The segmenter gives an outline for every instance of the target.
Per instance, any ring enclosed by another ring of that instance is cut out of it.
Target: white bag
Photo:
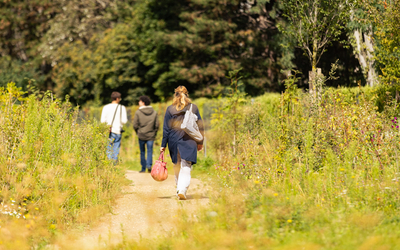
[[[186,111],[183,122],[182,121],[181,127],[191,138],[198,142],[201,142],[203,139],[203,137],[199,130],[197,123],[198,117],[192,111],[192,105],[191,103],[190,109]]]

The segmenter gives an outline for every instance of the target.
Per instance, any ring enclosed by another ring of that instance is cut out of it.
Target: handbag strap
[[[115,117],[119,104],[118,104],[115,110],[113,118],[111,125],[111,127],[112,127]]]
[[[160,154],[158,161],[159,160],[164,161],[164,152],[163,150]]]

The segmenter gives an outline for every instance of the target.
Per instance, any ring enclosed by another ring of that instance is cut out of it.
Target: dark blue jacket
[[[177,111],[176,107],[172,105],[168,107],[165,113],[163,129],[163,137],[161,147],[166,147],[168,143],[169,150],[172,161],[175,165],[177,162],[177,156],[179,151],[181,158],[194,164],[197,162],[197,144],[203,144],[203,141],[199,142],[195,141],[180,128],[184,118],[185,112],[190,108],[190,104],[180,111]],[[197,123],[200,131],[204,138],[204,129],[202,120],[197,106],[193,103],[192,112],[197,115],[198,119]]]

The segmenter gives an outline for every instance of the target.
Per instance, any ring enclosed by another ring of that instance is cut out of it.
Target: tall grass
[[[326,89],[314,103],[309,95],[299,90],[288,81],[286,92],[279,96],[273,95],[263,96],[236,108],[244,115],[239,121],[237,144],[232,143],[233,126],[227,126],[221,119],[231,119],[228,109],[220,108],[214,116],[217,120],[214,124],[213,133],[209,133],[208,140],[213,142],[213,157],[216,162],[209,170],[216,184],[210,189],[210,207],[193,218],[190,213],[177,219],[176,231],[156,241],[146,240],[121,244],[114,249],[329,249],[397,249],[400,242],[398,227],[400,222],[399,212],[400,200],[399,184],[400,176],[400,137],[398,104],[388,87],[348,89]]]
[[[64,103],[53,99],[51,93],[40,97],[33,95],[27,97],[13,84],[9,84],[7,88],[0,88],[0,248],[9,249],[39,249],[52,242],[57,234],[61,233],[77,223],[87,223],[96,218],[100,214],[107,212],[114,198],[118,195],[119,187],[124,184],[123,172],[118,167],[114,167],[106,158],[107,135],[107,128],[94,120],[78,120],[78,108],[73,108],[68,102]]]

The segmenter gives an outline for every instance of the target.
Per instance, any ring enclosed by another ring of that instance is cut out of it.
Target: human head
[[[150,105],[151,101],[149,97],[147,96],[140,96],[139,99],[140,102],[141,100],[144,104],[146,106]]]
[[[182,110],[185,106],[191,103],[191,99],[189,97],[187,89],[183,86],[180,86],[175,89],[175,92],[173,100],[173,105],[177,107],[175,108],[179,111]]]
[[[117,99],[121,99],[121,93],[114,91],[113,93],[112,91],[111,97],[112,101],[116,101]]]

